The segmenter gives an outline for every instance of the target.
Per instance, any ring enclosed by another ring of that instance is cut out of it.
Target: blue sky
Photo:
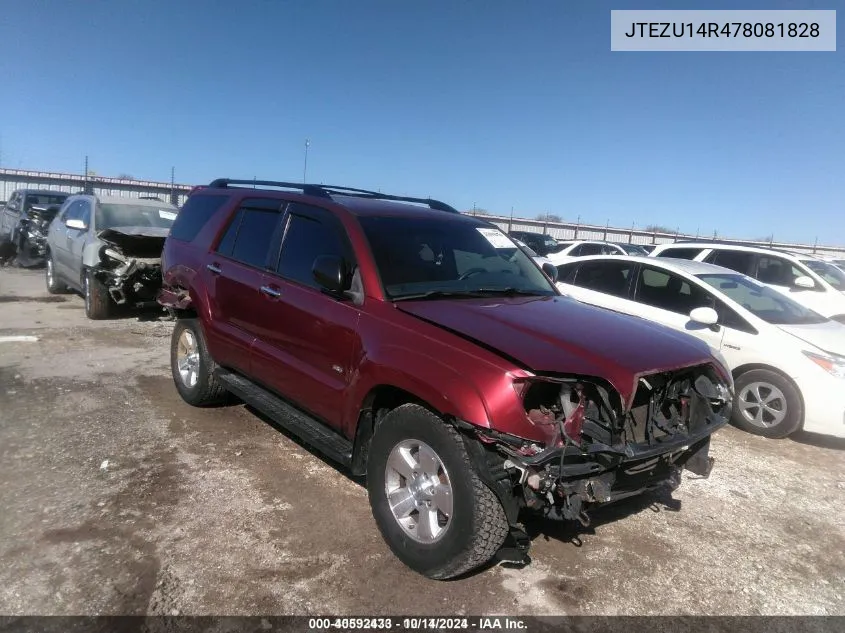
[[[622,226],[660,224],[687,232],[753,238],[774,234],[775,239],[845,245],[845,64],[841,43],[836,53],[611,53],[609,42],[610,9],[680,8],[677,2],[528,1],[244,0],[236,2],[135,0],[29,0],[4,3],[0,34],[0,68],[5,85],[0,107],[2,166],[80,172],[86,153],[96,173],[168,180],[175,165],[177,181],[194,184],[225,176],[302,180],[305,138],[310,138],[307,180],[437,197],[463,209],[478,207],[530,217],[548,211],[570,220]],[[832,2],[701,2],[693,8],[838,8],[840,28],[845,5]]]

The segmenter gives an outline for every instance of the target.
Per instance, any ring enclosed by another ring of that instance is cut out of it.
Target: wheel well
[[[422,400],[413,394],[400,388],[390,385],[379,385],[370,390],[364,399],[360,408],[353,449],[352,472],[356,475],[365,475],[370,442],[377,424],[388,412],[404,404],[413,403],[421,405],[439,415],[439,413]]]
[[[179,309],[181,308],[166,308],[175,318],[180,319],[198,319],[199,315],[193,307]]]
[[[735,381],[743,374],[753,370],[765,370],[777,374],[791,384],[795,389],[801,402],[802,415],[799,430],[803,428],[805,415],[805,404],[802,391],[795,381],[789,376],[782,371],[774,367],[768,365],[757,363],[751,363],[734,368],[732,372]]]

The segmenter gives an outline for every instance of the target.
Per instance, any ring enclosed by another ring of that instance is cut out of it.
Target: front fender
[[[82,250],[82,264],[84,268],[93,268],[101,265],[99,252],[100,248],[103,244],[98,240],[86,242]]]
[[[351,382],[347,410],[344,416],[344,427],[353,437],[362,404],[373,389],[380,386],[390,386],[404,390],[427,404],[441,414],[454,417],[482,427],[490,427],[489,409],[478,387],[447,364],[423,351],[398,345],[380,347],[376,355],[367,357],[360,363]]]

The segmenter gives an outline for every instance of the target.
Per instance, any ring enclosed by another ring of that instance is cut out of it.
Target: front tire
[[[804,414],[803,404],[799,390],[786,378],[775,372],[763,369],[755,369],[741,374],[735,381],[735,396],[732,418],[734,425],[748,432],[765,437],[774,438],[785,438],[802,427]]]
[[[88,318],[94,320],[101,320],[106,319],[112,316],[114,305],[104,284],[96,278],[91,270],[87,270],[83,276],[83,295],[85,302],[85,311]]]
[[[60,281],[56,274],[52,253],[48,251],[46,256],[45,271],[45,278],[46,288],[49,294],[62,294],[67,292],[68,290],[67,286]]]
[[[222,404],[228,401],[228,393],[213,373],[217,366],[209,354],[200,322],[196,319],[179,319],[175,324],[171,340],[171,364],[172,376],[177,390],[184,401],[193,406],[201,407]]]
[[[369,450],[367,484],[373,516],[383,537],[395,555],[411,569],[430,578],[445,579],[459,576],[487,563],[503,545],[509,528],[503,507],[493,492],[481,481],[458,431],[428,410],[416,404],[405,404],[387,414],[377,427]]]

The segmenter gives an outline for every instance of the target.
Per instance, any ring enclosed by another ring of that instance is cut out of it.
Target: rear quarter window
[[[178,214],[170,231],[170,237],[177,240],[189,242],[195,238],[208,221],[220,208],[228,200],[227,196],[194,194],[186,202]]]

